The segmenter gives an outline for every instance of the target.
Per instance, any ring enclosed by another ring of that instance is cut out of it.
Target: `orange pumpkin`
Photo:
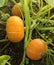
[[[21,16],[21,12],[19,8],[18,9],[18,5],[20,8],[22,5],[20,2],[18,3],[17,4],[13,6],[12,10],[12,14],[17,16]]]
[[[8,18],[6,25],[6,31],[8,39],[13,42],[17,42],[21,41],[24,37],[24,26],[23,21],[20,17],[16,16],[10,16],[12,17]]]
[[[45,41],[41,39],[34,39],[30,41],[27,47],[26,52],[27,56],[32,60],[40,60],[45,53],[47,51],[48,47],[45,43]]]

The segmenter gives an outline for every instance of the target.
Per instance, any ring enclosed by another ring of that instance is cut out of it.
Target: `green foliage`
[[[54,7],[54,0],[45,0],[47,4],[48,3],[53,9]]]
[[[26,65],[30,64],[29,63],[29,59],[27,58],[25,59]]]
[[[0,0],[0,7],[6,6],[8,2],[8,0]]]
[[[0,0],[0,7],[3,7],[5,3],[5,0]]]
[[[10,56],[8,55],[4,55],[0,56],[0,65],[5,65],[8,61],[10,58]]]
[[[5,20],[9,19],[7,18],[11,16],[7,13],[5,14],[0,15],[2,16],[1,20],[5,21]]]

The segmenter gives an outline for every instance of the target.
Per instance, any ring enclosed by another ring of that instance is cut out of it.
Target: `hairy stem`
[[[24,0],[24,8],[25,20],[25,24],[26,28],[25,33],[24,46],[24,51],[22,60],[20,65],[24,65],[26,56],[26,48],[28,43],[28,39],[29,35],[28,37],[29,33],[29,29],[31,24],[30,21],[30,14],[28,5],[27,0]],[[27,15],[26,13],[27,11]]]

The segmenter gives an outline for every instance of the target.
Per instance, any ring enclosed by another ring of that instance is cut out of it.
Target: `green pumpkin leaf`
[[[9,0],[0,0],[0,7],[2,7],[6,5],[8,1]]]
[[[8,55],[3,55],[1,56],[0,57],[0,65],[5,65],[10,58],[10,56]]]
[[[0,0],[0,7],[3,7],[5,2],[5,0]]]
[[[46,0],[44,1],[48,4],[53,8],[54,8],[54,0]]]

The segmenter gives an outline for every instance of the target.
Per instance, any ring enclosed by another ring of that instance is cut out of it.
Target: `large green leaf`
[[[3,7],[5,2],[5,0],[0,0],[0,7]]]
[[[47,4],[48,3],[53,9],[54,7],[54,0],[45,0]]]
[[[0,7],[2,7],[6,5],[8,1],[9,0],[0,0]]]
[[[8,55],[3,55],[1,56],[0,57],[0,65],[5,65],[10,58],[10,56]]]

